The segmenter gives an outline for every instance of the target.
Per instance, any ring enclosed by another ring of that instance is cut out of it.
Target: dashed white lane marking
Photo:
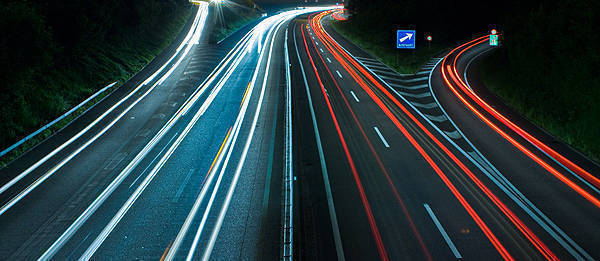
[[[361,102],[359,100],[353,91],[350,91],[351,94],[356,101],[357,102]]]
[[[333,62],[329,59],[331,58],[327,58],[327,60],[330,64],[331,63]]]
[[[374,127],[374,129],[378,135],[379,137],[382,141],[385,147],[389,148],[390,146],[379,130],[377,127]]]
[[[336,70],[336,72],[340,78],[343,78],[340,72],[338,71],[340,70]]]

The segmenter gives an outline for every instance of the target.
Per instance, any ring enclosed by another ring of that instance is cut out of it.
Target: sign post
[[[397,49],[415,49],[415,30],[397,30],[397,38],[396,45]]]

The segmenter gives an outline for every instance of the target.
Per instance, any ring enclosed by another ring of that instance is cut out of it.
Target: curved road
[[[331,8],[286,9],[249,25],[218,44],[208,44],[205,32],[210,29],[208,4],[200,2],[197,13],[175,43],[136,76],[62,130],[0,171],[0,256],[9,259],[226,259],[279,259],[444,260],[599,259],[600,193],[599,167],[510,110],[484,88],[477,71],[478,59],[490,51],[486,35],[461,45],[441,57],[435,57],[414,75],[401,75],[345,39],[330,26],[339,13]]]

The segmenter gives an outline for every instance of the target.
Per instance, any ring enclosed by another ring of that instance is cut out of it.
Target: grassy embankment
[[[259,18],[260,14],[254,9],[249,7],[249,4],[244,4],[242,0],[241,3],[230,3],[219,8],[214,8],[211,10],[216,10],[215,23],[209,40],[214,43],[222,40],[231,34],[240,29]]]
[[[384,63],[394,69],[398,72],[404,74],[410,74],[415,73],[434,56],[446,48],[445,45],[434,43],[428,46],[420,46],[414,50],[397,50],[394,45],[396,39],[390,39],[389,34],[393,34],[393,31],[385,32],[371,29],[367,30],[363,30],[360,26],[356,26],[352,21],[335,21],[334,28],[345,37],[367,52],[378,58]]]
[[[123,83],[152,60],[157,55],[177,36],[193,11],[188,2],[181,2],[152,0],[138,1],[129,0],[123,1],[114,0],[102,1],[69,1],[65,0],[43,1],[11,1],[0,7],[0,31],[4,32],[0,45],[0,67],[3,71],[0,80],[0,147],[5,148],[68,110],[101,88],[114,81]],[[0,159],[0,166],[2,166],[67,124],[71,120],[87,108],[83,108]]]
[[[503,48],[486,58],[481,67],[483,80],[488,88],[503,100],[508,105],[540,127],[584,153],[597,162],[600,158],[600,74],[600,53],[597,48],[600,38],[596,32],[600,14],[591,10],[600,10],[600,3],[581,0],[571,1],[548,2],[531,11],[515,16],[512,22],[508,20],[505,30],[506,39]]]

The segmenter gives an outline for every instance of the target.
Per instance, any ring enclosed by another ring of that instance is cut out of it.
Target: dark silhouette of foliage
[[[53,119],[110,82],[126,79],[146,64],[162,50],[175,36],[187,20],[192,9],[187,0],[113,0],[91,1],[69,0],[7,0],[0,8],[0,31],[3,35],[0,39],[0,105],[0,147],[4,148]]]

